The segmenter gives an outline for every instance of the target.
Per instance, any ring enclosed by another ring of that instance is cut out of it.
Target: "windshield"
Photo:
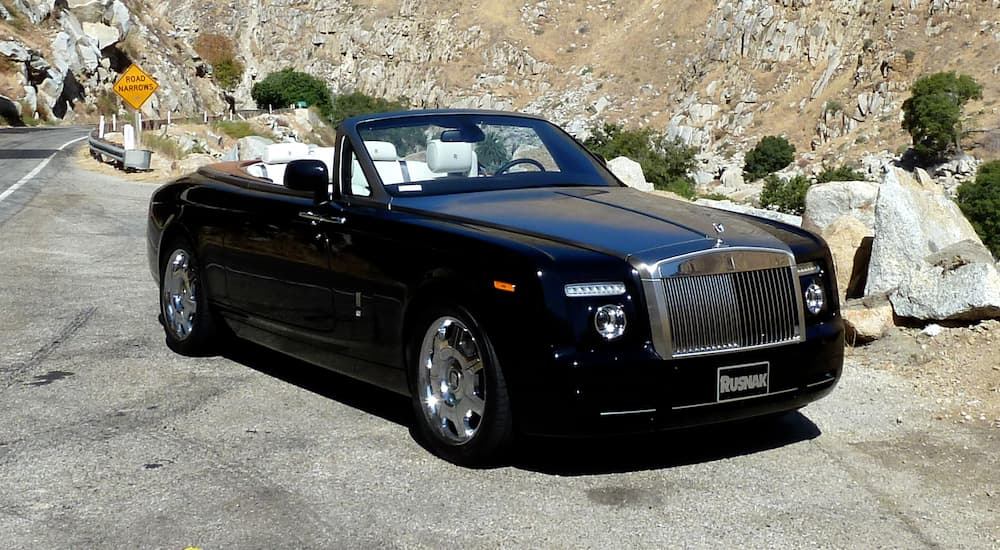
[[[602,164],[565,133],[543,120],[513,116],[464,114],[460,115],[426,115],[386,119],[359,123],[357,129],[385,189],[392,195],[457,193],[494,189],[558,186],[616,186],[620,185]]]

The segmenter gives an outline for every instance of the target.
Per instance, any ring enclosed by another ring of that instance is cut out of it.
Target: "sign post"
[[[138,113],[141,113],[141,107],[159,87],[158,83],[149,75],[132,63],[122,74],[113,86],[114,92],[120,97]],[[141,144],[141,118],[137,118],[138,124],[137,133],[139,134],[137,142]]]

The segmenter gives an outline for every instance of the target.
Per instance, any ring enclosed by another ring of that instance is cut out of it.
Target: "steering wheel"
[[[513,167],[522,164],[529,164],[533,165],[543,172],[546,171],[541,162],[531,158],[517,158],[509,161],[500,166],[494,173],[494,176],[503,174],[504,173]]]

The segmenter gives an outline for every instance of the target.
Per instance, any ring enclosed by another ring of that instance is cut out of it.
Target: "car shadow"
[[[511,467],[550,475],[577,476],[661,469],[731,458],[777,448],[818,437],[821,432],[815,424],[799,412],[791,412],[780,416],[712,426],[684,429],[641,435],[572,439],[558,438],[522,437],[507,458],[493,467]],[[239,345],[228,346],[222,356],[266,375],[407,428],[416,442],[431,454],[431,450],[417,433],[409,398],[296,359],[250,342],[240,341]]]
[[[512,465],[522,469],[558,476],[576,476],[654,470],[708,462],[752,454],[814,439],[822,434],[817,425],[798,411],[780,415],[723,424],[680,429],[640,435],[576,439],[540,438],[523,438],[513,456]]]
[[[396,393],[354,379],[294,358],[253,343],[241,340],[237,345],[230,345],[223,351],[222,356],[267,375],[311,392],[402,426],[412,429],[413,417],[409,399]]]

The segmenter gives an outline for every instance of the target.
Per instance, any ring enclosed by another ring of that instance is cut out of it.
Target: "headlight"
[[[804,292],[805,306],[808,312],[813,315],[817,315],[825,309],[826,305],[826,300],[825,293],[822,286],[814,280],[808,286]]]
[[[594,318],[594,325],[596,330],[604,339],[609,341],[614,340],[620,337],[624,334],[627,323],[625,312],[622,306],[618,305],[604,305],[597,308]]]

